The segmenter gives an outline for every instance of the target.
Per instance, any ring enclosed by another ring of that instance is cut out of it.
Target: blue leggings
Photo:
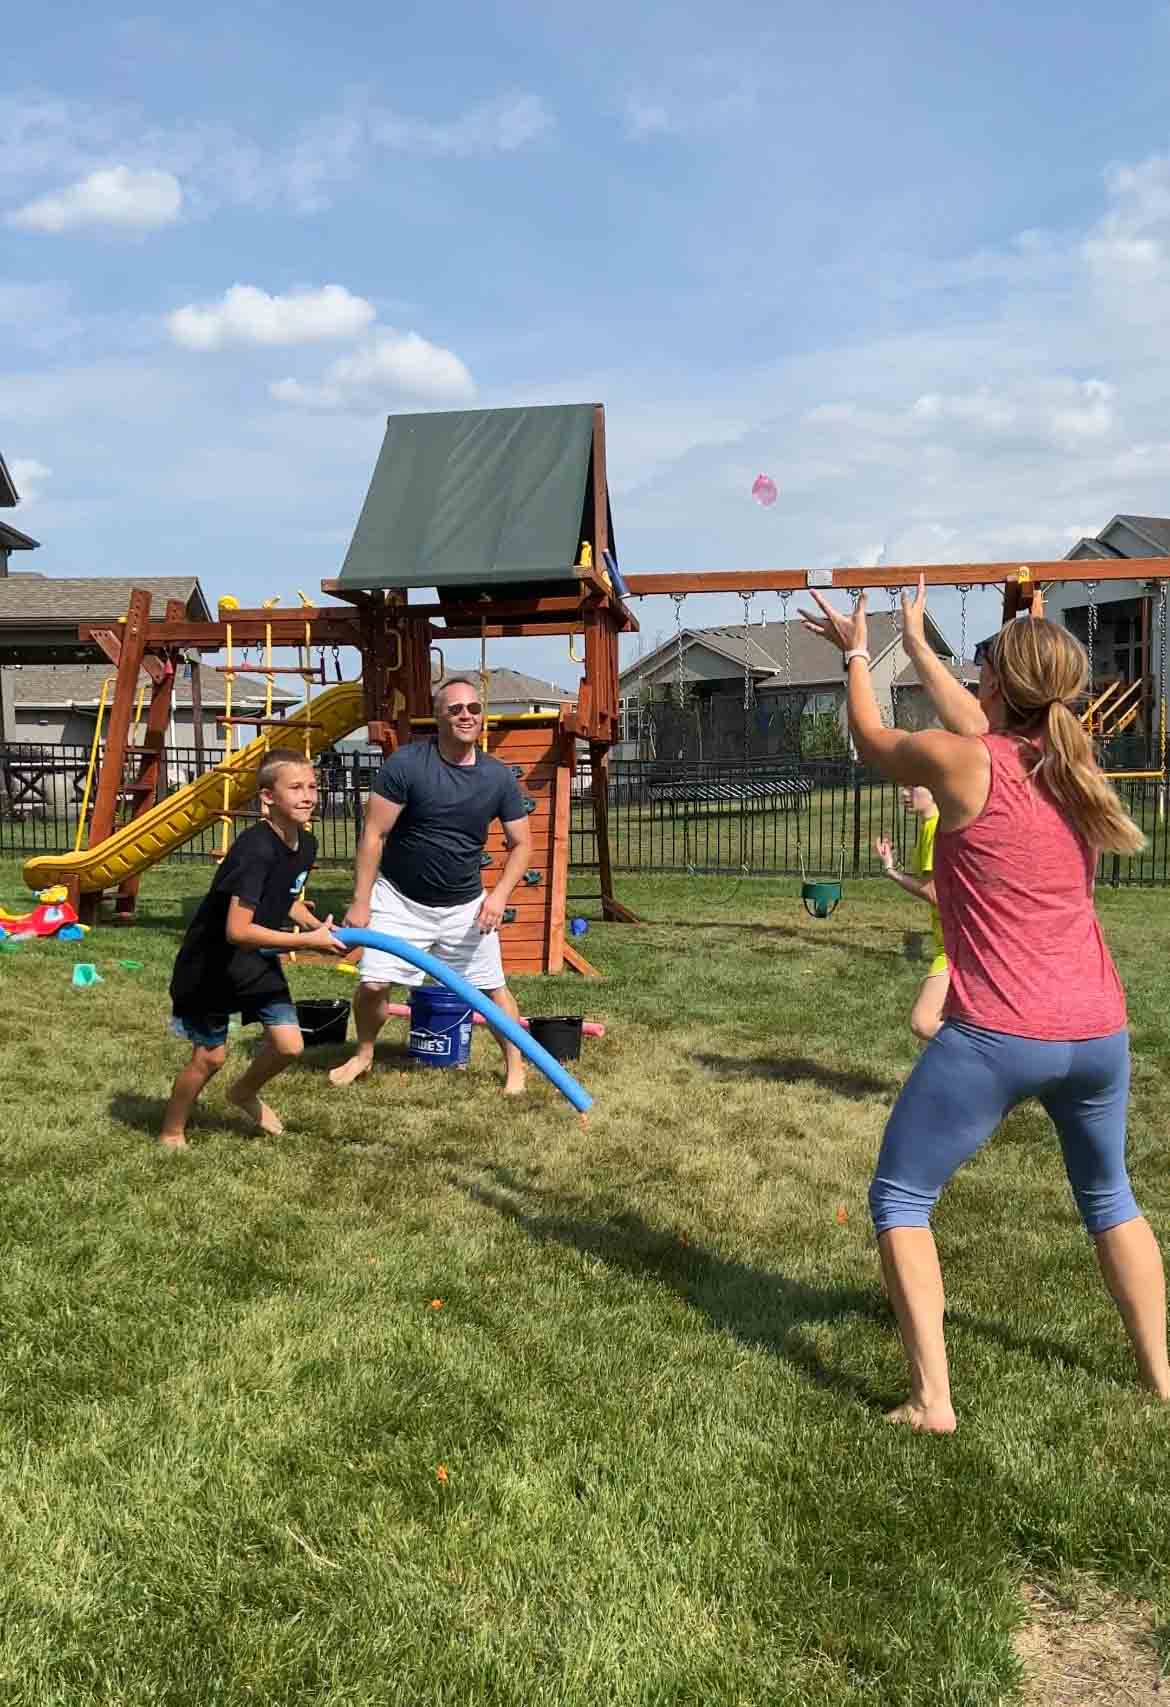
[[[894,1227],[926,1227],[938,1197],[955,1172],[983,1146],[1012,1107],[1033,1096],[1038,1099],[1056,1126],[1071,1187],[1086,1230],[1097,1234],[1140,1215],[1125,1167],[1126,1121],[1130,1068],[1127,1030],[1085,1041],[1055,1042],[1027,1039],[948,1020],[924,1050],[890,1114],[869,1195],[870,1212],[878,1235]]]

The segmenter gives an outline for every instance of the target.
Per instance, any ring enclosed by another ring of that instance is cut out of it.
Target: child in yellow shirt
[[[943,941],[933,879],[934,844],[939,812],[929,788],[917,786],[901,791],[903,804],[920,818],[920,826],[913,856],[914,876],[897,871],[890,839],[878,838],[874,845],[885,875],[910,894],[930,905],[934,954],[912,1011],[910,1025],[915,1036],[928,1043],[942,1026],[944,1008],[949,986],[949,969]]]

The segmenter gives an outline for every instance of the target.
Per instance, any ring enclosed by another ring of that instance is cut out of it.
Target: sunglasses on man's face
[[[448,703],[445,708],[445,714],[454,717],[466,712],[475,717],[481,716],[484,708],[480,702],[468,702],[466,703]]]
[[[973,660],[975,664],[980,665],[989,660],[991,651],[997,636],[992,636],[977,643],[974,649]]]

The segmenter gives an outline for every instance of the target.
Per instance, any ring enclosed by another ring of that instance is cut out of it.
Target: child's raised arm
[[[877,838],[873,846],[882,865],[883,874],[912,896],[933,906],[937,904],[933,877],[919,879],[899,871],[896,866],[891,842],[886,838]]]

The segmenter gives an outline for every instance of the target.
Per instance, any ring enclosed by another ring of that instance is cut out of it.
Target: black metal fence
[[[64,744],[10,743],[0,748],[0,856],[21,858],[39,851],[64,852],[73,848],[77,839],[90,759],[90,747]],[[379,761],[365,753],[328,753],[318,761],[320,811],[314,826],[321,864],[348,864],[352,860],[360,830],[371,777]],[[166,748],[163,763],[163,792],[168,798],[214,767],[223,756],[223,749],[204,748],[202,765],[194,747]],[[169,857],[189,861],[210,860],[219,843],[222,829],[216,821]]]
[[[747,873],[751,875],[867,875],[880,870],[874,839],[890,837],[902,863],[909,862],[917,823],[902,807],[898,788],[848,760],[786,761],[763,757],[752,762],[632,760],[610,762],[608,796],[611,857],[616,872]],[[86,747],[43,744],[11,744],[0,749],[0,856],[21,858],[38,851],[64,852],[75,846],[89,760]],[[378,755],[328,752],[319,762],[320,802],[315,828],[321,864],[348,865],[352,860]],[[1147,847],[1135,858],[1104,856],[1099,879],[1117,885],[1170,886],[1170,836],[1167,789],[1158,776],[1119,778],[1115,787],[1147,835]],[[581,871],[597,867],[597,844],[588,761],[582,761],[574,778],[570,830],[570,866]],[[194,748],[169,748],[165,754],[165,790],[169,796],[194,781],[200,770]],[[181,861],[211,860],[222,831],[214,822],[170,857]],[[221,752],[207,750],[203,769],[214,766]]]
[[[903,807],[898,786],[847,760],[811,760],[800,764],[756,761],[749,765],[721,762],[611,761],[608,794],[610,847],[614,870],[633,872],[747,873],[753,875],[870,875],[881,869],[873,844],[880,837],[890,838],[901,863],[909,863],[917,832],[917,820]],[[1115,785],[1128,810],[1147,834],[1147,847],[1135,858],[1107,855],[1101,861],[1099,879],[1115,885],[1170,886],[1170,834],[1168,789],[1157,776],[1118,778]],[[570,846],[570,866],[594,866],[597,854],[587,765],[577,774]]]

